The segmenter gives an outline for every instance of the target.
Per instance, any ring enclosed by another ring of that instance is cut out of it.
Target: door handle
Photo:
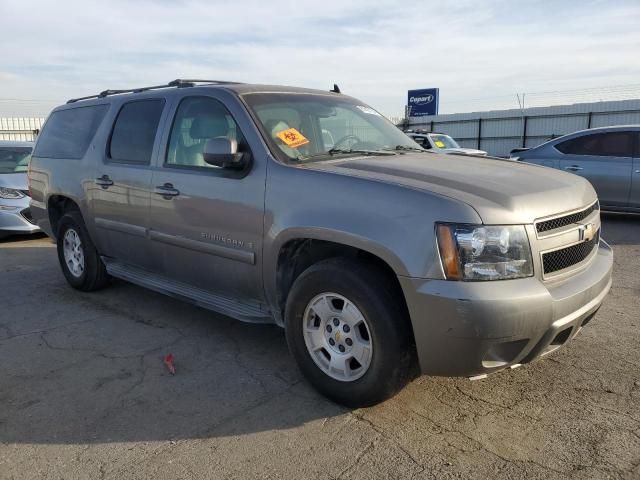
[[[635,170],[635,174],[636,173],[640,174],[640,169],[636,169],[638,170]]]
[[[574,171],[579,171],[583,170],[583,168],[577,165],[573,165],[571,166],[565,167],[565,170]]]
[[[98,185],[105,189],[108,187],[113,185],[114,183],[109,177],[109,176],[105,174],[102,177],[96,178],[94,182]]]
[[[164,197],[172,197],[177,196],[180,194],[179,190],[175,189],[171,183],[165,183],[164,185],[160,186],[156,186],[154,189],[154,193],[160,195]]]

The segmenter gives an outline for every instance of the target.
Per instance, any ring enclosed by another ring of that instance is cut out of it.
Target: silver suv
[[[36,144],[31,167],[32,217],[57,242],[60,265],[70,285],[85,292],[105,286],[111,275],[247,322],[274,323],[284,327],[290,351],[310,383],[333,400],[351,406],[369,405],[390,397],[418,372],[451,376],[480,376],[531,361],[553,351],[574,337],[595,315],[611,285],[612,251],[600,237],[599,203],[592,186],[583,178],[546,168],[504,160],[427,153],[371,107],[340,93],[286,87],[178,80],[163,86],[112,91],[68,102],[52,111]]]

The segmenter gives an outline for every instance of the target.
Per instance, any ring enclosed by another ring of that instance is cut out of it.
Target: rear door
[[[238,103],[217,92],[212,92],[206,95],[180,94],[169,127],[163,139],[163,148],[152,181],[150,236],[153,250],[161,261],[164,275],[170,279],[205,291],[243,301],[261,300],[263,296],[262,279],[262,247],[266,159],[256,153],[260,151],[255,128],[248,116]],[[211,166],[204,161],[202,153],[207,140],[221,137],[237,140],[239,149],[252,157],[252,165],[244,171],[238,171]]]
[[[156,265],[150,255],[147,231],[149,224],[149,214],[151,190],[151,160],[157,148],[156,139],[166,100],[159,98],[148,98],[123,103],[116,117],[101,161],[97,162],[94,180],[93,209],[96,229],[99,234],[102,253],[124,263],[156,271]]]
[[[589,180],[595,189],[602,205],[616,206],[623,207],[627,206],[631,187],[633,160],[634,137],[632,132],[616,131],[583,135],[560,143],[554,147],[562,153],[558,168],[584,177]]]

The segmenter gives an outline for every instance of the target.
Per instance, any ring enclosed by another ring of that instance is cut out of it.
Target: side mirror
[[[243,169],[246,165],[246,155],[242,152],[238,152],[238,148],[237,141],[233,139],[223,138],[215,138],[208,140],[205,144],[203,152],[203,157],[205,162],[211,165],[223,168],[238,169]]]

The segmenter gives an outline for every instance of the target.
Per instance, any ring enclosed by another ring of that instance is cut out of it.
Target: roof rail
[[[239,84],[240,82],[214,80],[181,79],[177,79],[166,83],[168,84],[136,88],[126,89],[108,89],[101,92],[99,94],[76,98],[71,99],[66,102],[67,104],[74,103],[79,101],[97,98],[102,98],[113,95],[129,93],[138,93],[150,90],[175,87],[179,88],[192,87],[199,83],[220,85],[225,84]]]

